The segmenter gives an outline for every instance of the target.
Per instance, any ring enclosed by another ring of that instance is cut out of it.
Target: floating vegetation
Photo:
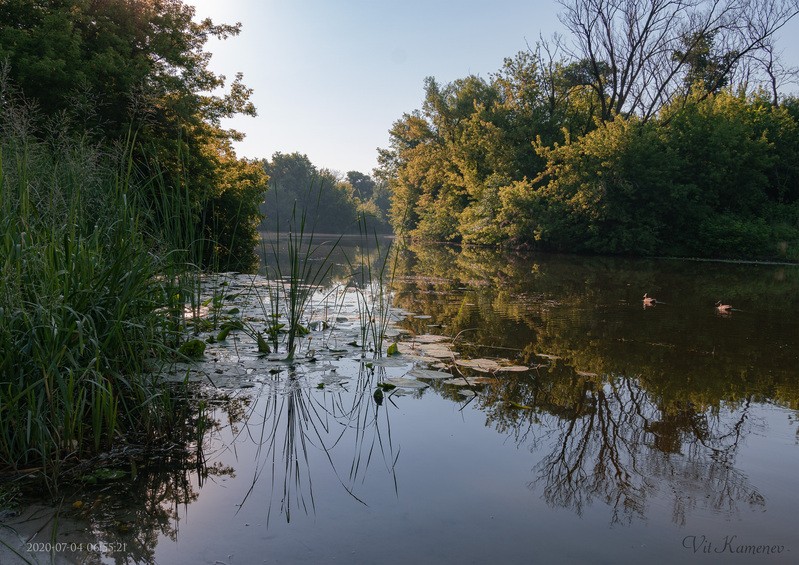
[[[492,373],[498,371],[501,367],[497,361],[490,359],[468,359],[464,360],[456,360],[455,364],[461,367],[469,368],[479,372],[488,373]]]
[[[426,379],[437,380],[448,379],[452,378],[452,375],[453,374],[441,371],[417,368],[414,368],[405,375],[411,377],[418,379]]]

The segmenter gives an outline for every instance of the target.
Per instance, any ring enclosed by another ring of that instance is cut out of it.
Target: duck
[[[716,304],[716,306],[717,310],[721,313],[728,313],[732,310],[732,306],[728,304],[724,304],[720,301],[719,300]]]
[[[643,304],[645,307],[648,306],[653,306],[657,303],[656,299],[652,297],[648,297],[648,293],[645,293],[643,297]]]

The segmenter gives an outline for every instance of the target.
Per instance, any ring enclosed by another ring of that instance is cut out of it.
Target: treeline
[[[344,177],[330,170],[317,168],[305,155],[298,153],[285,154],[278,152],[269,160],[263,160],[263,166],[270,179],[270,189],[262,206],[264,217],[261,228],[270,231],[287,231],[289,227],[298,228],[303,211],[306,215],[306,231],[338,234],[366,232],[386,233],[392,231],[388,222],[389,194],[386,182],[357,171],[348,171]]]
[[[568,0],[561,15],[574,40],[570,47],[558,38],[505,60],[503,68],[486,79],[473,75],[444,85],[428,77],[422,108],[401,117],[390,130],[390,146],[380,152],[380,174],[388,178],[392,194],[390,217],[395,231],[419,239],[491,245],[530,246],[552,250],[621,254],[799,259],[799,99],[779,96],[779,84],[788,78],[775,55],[773,34],[797,13],[797,2],[665,2],[657,0],[602,3]]]
[[[179,0],[130,0],[123,2],[98,2],[82,0],[6,0],[0,3],[0,60],[4,101],[26,109],[34,136],[55,146],[68,136],[95,145],[99,154],[116,155],[118,146],[131,146],[131,183],[155,188],[150,196],[150,221],[156,226],[170,221],[156,205],[165,191],[189,200],[192,213],[192,231],[204,239],[204,263],[222,268],[253,269],[256,259],[254,251],[260,214],[258,209],[268,180],[260,163],[237,158],[231,143],[242,135],[222,127],[222,119],[238,114],[255,115],[255,109],[249,100],[251,92],[237,75],[231,83],[208,69],[210,54],[203,49],[209,37],[224,38],[239,33],[239,25],[217,25],[209,20],[194,22],[195,9]]]

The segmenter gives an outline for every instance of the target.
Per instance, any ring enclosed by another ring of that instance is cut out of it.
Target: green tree
[[[387,231],[388,227],[376,202],[380,194],[377,183],[367,175],[356,171],[349,171],[345,181],[329,170],[317,168],[306,155],[295,152],[288,154],[276,152],[269,161],[263,161],[263,166],[270,178],[270,188],[263,210],[265,217],[263,229],[285,231],[293,220],[298,220],[304,211],[306,215],[307,229],[322,233],[356,233],[363,227],[358,218],[364,218],[368,230]]]
[[[254,203],[265,188],[266,178],[245,162],[236,160],[230,143],[242,135],[221,127],[222,119],[238,114],[255,115],[255,109],[249,100],[250,92],[238,74],[224,94],[209,94],[225,87],[226,78],[209,71],[210,54],[203,50],[209,37],[225,38],[238,33],[240,25],[216,25],[210,20],[194,22],[195,9],[179,0],[131,0],[124,2],[77,0],[10,0],[0,3],[0,61],[6,61],[9,80],[46,116],[68,116],[59,122],[108,145],[124,140],[134,131],[138,142],[137,169],[146,177],[160,177],[171,191],[189,191],[199,229],[215,242],[213,248],[221,251],[220,265],[251,268],[256,255],[248,249],[259,210]],[[239,240],[238,257],[231,255],[232,248],[221,242]],[[229,180],[238,176],[247,177],[248,181],[234,189]],[[212,218],[206,212],[225,209],[225,214]]]

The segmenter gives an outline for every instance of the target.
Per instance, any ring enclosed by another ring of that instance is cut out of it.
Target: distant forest
[[[291,228],[298,229],[304,212],[306,232],[325,233],[388,233],[392,231],[388,219],[390,200],[386,182],[357,171],[349,171],[343,176],[330,170],[317,168],[306,155],[295,152],[288,154],[277,152],[268,160],[263,161],[264,170],[269,177],[269,190],[261,207],[264,218],[260,228],[269,231],[286,231]]]
[[[525,246],[548,250],[614,254],[760,258],[799,260],[799,99],[781,94],[783,86],[796,80],[796,71],[781,64],[775,42],[776,34],[799,10],[797,1],[719,2],[615,1],[561,0],[561,19],[572,36],[541,40],[536,46],[505,60],[503,67],[488,77],[470,76],[442,85],[432,76],[425,81],[422,108],[403,115],[390,130],[390,145],[380,151],[378,176],[387,179],[391,194],[390,220],[396,233],[419,239],[487,245]]]

